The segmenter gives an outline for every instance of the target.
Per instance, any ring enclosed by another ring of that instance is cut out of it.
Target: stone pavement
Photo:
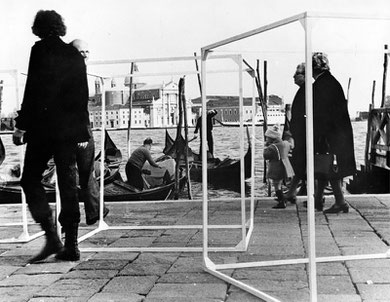
[[[45,238],[41,237],[26,243],[0,243],[0,301],[9,302],[15,301],[46,302],[80,301],[99,302],[115,301],[122,302],[160,302],[165,301],[182,302],[254,302],[260,299],[205,272],[202,267],[202,252],[83,252],[79,262],[58,262],[52,257],[39,264],[27,265],[27,260],[39,251]],[[350,214],[331,215],[315,212],[317,257],[347,255],[385,253],[389,249],[390,237],[390,197],[372,197],[362,198],[348,196],[347,200],[351,206]],[[261,199],[255,202],[255,226],[248,250],[244,252],[209,252],[209,258],[217,264],[301,258],[307,257],[307,213],[300,200],[297,205],[289,205],[287,209],[271,209],[275,202],[271,199]],[[390,259],[376,259],[321,263],[317,264],[318,302],[390,302]],[[295,302],[309,301],[308,268],[303,264],[235,269],[221,271],[282,301]],[[138,204],[109,203],[110,212],[106,222],[110,225],[148,225],[201,224],[202,214],[201,202],[190,203]],[[98,233],[80,244],[81,248],[96,247],[163,247],[202,246],[202,232],[198,229],[156,229],[152,230],[111,230]],[[210,203],[210,224],[237,224],[240,220],[239,202],[219,202]],[[210,245],[216,247],[233,247],[240,241],[240,230],[230,229],[210,230]],[[2,205],[0,209],[0,224],[20,221],[20,205]],[[0,226],[0,239],[18,236],[22,230],[20,226]],[[94,228],[80,224],[80,235],[84,234]],[[28,231],[33,234],[40,230],[38,225],[31,224]],[[333,197],[327,197],[325,206],[330,206],[333,201]]]

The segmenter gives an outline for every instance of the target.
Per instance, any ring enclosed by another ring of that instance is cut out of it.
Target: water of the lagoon
[[[213,131],[215,151],[215,156],[222,158],[226,157],[237,158],[240,156],[240,145],[239,141],[240,133],[239,127],[215,127]],[[165,142],[165,129],[138,129],[131,131],[131,151],[141,145],[143,141],[146,137],[151,137],[154,143],[152,149],[152,154],[154,158],[162,154]],[[266,192],[263,180],[263,161],[262,154],[263,142],[262,127],[256,127],[255,130],[256,143],[255,148],[255,192],[256,196],[265,196]],[[357,167],[364,163],[364,157],[365,143],[367,128],[367,121],[352,122],[354,132],[355,154]],[[1,137],[6,149],[6,158],[0,169],[0,175],[12,166],[20,162],[20,153],[21,147],[16,147],[12,142],[12,135],[8,134],[2,134]],[[125,176],[124,169],[127,159],[127,130],[110,130],[109,134],[117,146],[122,151],[123,157],[123,162],[121,168],[121,174]],[[226,189],[216,188],[209,188],[210,198],[227,197],[239,197],[240,193]],[[201,184],[194,182],[192,184],[192,193],[194,198],[201,198]],[[100,131],[94,131],[94,137],[96,141],[96,150],[100,149]],[[197,151],[199,150],[199,138],[190,143],[190,147]],[[174,138],[176,134],[176,129],[169,129],[170,135]],[[189,138],[193,137],[194,128],[189,128]],[[245,152],[248,146],[246,134],[244,134],[245,140]],[[186,195],[184,192],[181,197],[186,199]]]

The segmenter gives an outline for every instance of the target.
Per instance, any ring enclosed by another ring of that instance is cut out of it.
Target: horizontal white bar
[[[181,71],[169,72],[149,73],[138,73],[128,74],[115,74],[109,77],[107,77],[101,76],[106,79],[109,78],[134,77],[132,78],[143,77],[155,76],[170,75],[183,75],[200,74],[200,72],[194,71],[190,70],[192,71]],[[238,72],[238,69],[228,69],[224,70],[216,70],[212,71],[208,70],[207,72],[208,74],[225,73],[234,73]],[[243,69],[244,72],[248,72],[251,71],[248,67],[247,69]]]
[[[390,16],[388,15],[368,14],[353,14],[349,13],[347,14],[343,13],[331,12],[324,12],[308,11],[307,13],[306,11],[306,16],[312,18],[319,18],[340,19],[350,19],[371,20],[389,20],[390,22]]]
[[[240,34],[234,36],[206,46],[202,47],[202,51],[209,51],[215,48],[238,41],[263,32],[283,26],[294,22],[298,21],[307,17],[314,18],[338,18],[342,19],[381,20],[390,20],[390,16],[366,15],[353,14],[333,13],[309,12],[306,12],[287,18],[281,20]]]
[[[187,203],[202,202],[202,200],[200,199],[191,199],[193,200],[185,199],[180,199],[176,200],[160,200],[140,201],[121,201],[111,202],[107,201],[104,203],[109,204],[119,204],[117,203],[124,204],[143,204],[164,203]],[[237,197],[238,198],[217,198],[209,199],[209,202],[217,202],[215,201],[222,202],[232,202],[241,201],[241,198]],[[258,197],[260,198],[256,198],[256,200],[261,200],[274,199],[274,197]],[[250,197],[246,197],[248,198],[245,198],[245,201],[250,201]]]
[[[155,229],[202,229],[204,225],[153,225],[147,226],[149,225],[135,226],[129,226],[123,225],[125,226],[109,226],[107,230],[134,230]],[[208,229],[233,229],[242,228],[242,226],[240,225],[208,225]]]
[[[142,63],[164,62],[183,61],[191,61],[196,59],[198,60],[202,57],[198,56],[184,56],[182,57],[174,57],[154,58],[150,58],[130,59],[108,60],[101,60],[89,61],[88,60],[87,65],[92,65],[113,64],[121,64]],[[225,55],[216,55],[210,56],[210,59],[231,59],[237,56],[238,55],[227,54]]]
[[[202,252],[204,248],[200,247],[130,247],[97,247],[95,248],[80,248],[80,252]],[[208,249],[209,251],[228,252],[234,252],[241,251],[234,247],[209,247]]]
[[[302,258],[298,259],[276,260],[267,261],[249,262],[242,263],[220,264],[215,264],[216,269],[222,270],[225,269],[249,268],[254,267],[259,267],[276,266],[298,264],[304,264],[309,262],[309,258]],[[379,259],[383,259],[390,258],[390,252],[385,253],[371,254],[353,255],[341,256],[319,257],[316,258],[316,263],[334,262],[339,261],[362,260]]]

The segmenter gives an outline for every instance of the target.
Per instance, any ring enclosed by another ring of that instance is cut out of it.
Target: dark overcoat
[[[294,140],[294,148],[292,151],[291,163],[293,167],[296,176],[301,179],[306,179],[306,125],[305,102],[305,85],[302,85],[298,90],[293,100],[291,110],[291,114],[290,129],[292,136]]]
[[[88,131],[89,120],[88,111],[88,86],[86,70],[84,59],[74,47],[65,43],[58,36],[51,36],[35,43],[31,50],[27,80],[22,105],[15,120],[17,128],[26,131],[25,138],[26,142],[37,137],[72,142],[81,142],[88,141],[90,135]]]
[[[343,90],[340,84],[329,71],[324,71],[315,81],[313,85],[313,108],[314,146],[315,152],[321,153],[326,151],[326,145],[323,141],[327,140],[329,145],[329,151],[337,156],[337,163],[339,171],[335,178],[340,178],[354,174],[356,170],[356,165],[354,151],[353,131],[348,111],[347,102],[345,98]]]

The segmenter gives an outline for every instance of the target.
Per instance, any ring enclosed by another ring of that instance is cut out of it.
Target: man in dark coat
[[[294,176],[290,185],[289,190],[286,194],[285,198],[294,204],[296,200],[297,189],[300,181],[306,179],[306,123],[305,100],[305,63],[300,63],[297,67],[293,77],[294,79],[294,83],[299,86],[299,88],[292,102],[291,112],[290,131],[294,142],[293,146],[292,155],[290,160],[294,170]]]
[[[213,149],[214,151],[213,142],[213,137],[212,133],[213,127],[213,117],[217,115],[217,111],[213,109],[207,112],[206,121],[207,128],[206,130],[206,134],[208,146],[208,150],[210,153],[213,158]],[[198,130],[200,130],[200,137],[202,137],[202,116],[201,116],[197,119],[196,128],[195,126],[194,134],[198,134]],[[200,138],[200,149],[199,154],[203,153],[202,152],[202,138]]]
[[[94,175],[95,173],[95,144],[94,139],[90,125],[88,127],[88,131],[90,135],[90,139],[85,144],[85,146],[80,144],[76,154],[76,159],[79,177],[79,183],[80,187],[79,196],[79,200],[84,203],[85,216],[87,225],[91,225],[95,223],[99,220],[100,202],[100,194],[99,185]],[[87,61],[89,57],[89,52],[88,45],[84,40],[76,39],[71,42],[72,46],[76,48],[83,57]],[[108,215],[109,210],[103,203],[103,217]]]
[[[54,11],[38,11],[33,24],[32,30],[41,40],[35,43],[31,50],[28,73],[23,102],[20,110],[16,119],[16,130],[13,136],[13,141],[17,145],[27,142],[21,185],[26,195],[26,199],[33,218],[39,223],[45,232],[46,238],[46,244],[41,252],[29,262],[34,262],[42,260],[53,254],[57,254],[57,258],[64,260],[78,260],[80,256],[77,244],[77,234],[80,217],[79,204],[76,177],[76,151],[78,144],[82,144],[88,141],[90,137],[88,130],[89,119],[87,107],[88,101],[88,88],[86,70],[84,59],[74,47],[63,42],[59,37],[65,35],[66,29],[61,16]],[[59,220],[65,231],[65,248],[63,248],[54,228],[52,212],[46,198],[45,190],[41,183],[43,171],[46,169],[48,160],[53,156],[56,165],[61,201],[61,212],[59,216]]]
[[[345,201],[342,189],[342,178],[351,175],[356,171],[356,165],[354,151],[353,132],[348,110],[347,102],[342,88],[340,84],[329,71],[329,65],[327,57],[324,53],[314,53],[312,58],[313,70],[313,77],[315,81],[313,85],[313,112],[314,148],[315,152],[322,153],[329,152],[335,154],[337,162],[338,170],[330,179],[318,179],[318,185],[315,196],[316,205],[322,204],[323,192],[329,180],[332,187],[335,198],[335,204],[330,208],[324,211],[326,213],[337,213],[342,212],[347,213],[349,208]]]

